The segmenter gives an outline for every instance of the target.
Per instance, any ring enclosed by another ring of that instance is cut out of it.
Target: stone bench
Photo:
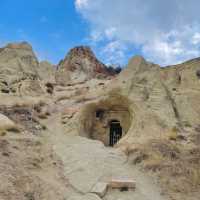
[[[99,182],[92,188],[91,193],[93,193],[97,195],[102,198],[105,196],[108,190],[108,188],[113,189],[118,189],[123,190],[124,188],[124,192],[125,191],[129,189],[134,189],[136,188],[136,184],[135,181],[129,178],[124,177],[122,178],[112,178],[108,183],[104,182]]]
[[[121,178],[112,178],[108,185],[110,187],[108,188],[117,189],[123,189],[125,188],[130,189],[134,189],[136,188],[136,184],[134,180],[133,180],[129,178],[123,177]]]

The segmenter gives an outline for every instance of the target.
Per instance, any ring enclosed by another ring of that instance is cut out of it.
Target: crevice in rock
[[[174,114],[174,115],[178,122],[178,124],[182,129],[182,121],[178,110],[177,107],[176,103],[170,91],[165,84],[161,81],[161,83],[165,90],[167,95],[167,97],[171,104]]]

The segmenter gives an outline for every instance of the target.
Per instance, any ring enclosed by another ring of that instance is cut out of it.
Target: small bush
[[[177,140],[178,135],[178,131],[177,127],[173,127],[172,129],[168,134],[168,139],[171,140]]]
[[[37,116],[41,119],[47,119],[47,117],[46,113],[41,113]]]
[[[8,128],[7,131],[17,133],[21,132],[19,131],[21,130],[17,127],[10,127],[12,128]]]
[[[0,131],[0,136],[3,136],[1,137],[6,136],[7,132],[5,131]]]
[[[139,159],[140,166],[144,169],[148,171],[154,172],[154,174],[158,177],[162,187],[164,191],[168,192],[172,194],[177,192],[186,195],[194,191],[199,191],[200,187],[200,150],[199,146],[191,148],[186,148],[185,145],[178,144],[178,141],[175,143],[169,140],[163,139],[158,140],[153,140],[149,141],[145,144],[137,146],[136,150],[129,152],[130,156],[134,156],[134,158],[138,158],[137,154],[138,155],[146,155],[144,159]]]

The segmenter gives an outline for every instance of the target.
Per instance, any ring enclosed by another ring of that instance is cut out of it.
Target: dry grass
[[[178,131],[176,127],[174,127],[168,134],[168,139],[171,140],[177,140],[178,136]]]
[[[0,137],[6,136],[7,132],[5,131],[0,131]]]
[[[17,125],[16,127],[12,127],[7,129],[8,132],[20,133],[21,130],[20,129]]]
[[[175,194],[180,193],[186,195],[190,193],[200,191],[200,147],[194,145],[186,146],[174,141],[165,139],[159,140],[152,140],[145,144],[139,146],[130,152],[129,153],[129,158],[132,163],[140,165],[143,169],[147,171],[152,172],[159,177],[159,180],[162,186],[164,191],[170,194]],[[176,134],[175,137],[172,133],[172,139],[176,138]]]
[[[47,119],[49,117],[45,114],[47,113],[40,113],[39,115],[38,113],[38,118],[43,119]]]

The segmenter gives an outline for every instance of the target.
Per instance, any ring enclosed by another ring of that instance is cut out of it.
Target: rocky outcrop
[[[27,92],[31,95],[37,95],[42,93],[42,90],[37,81],[39,77],[37,70],[39,63],[33,51],[31,46],[27,43],[25,42],[21,42],[23,43],[17,43],[9,44],[6,46],[0,49],[0,89],[2,93],[15,93],[23,95],[23,91]],[[29,91],[30,85],[32,89],[31,89],[30,93]],[[34,85],[38,85],[35,88]]]
[[[41,63],[40,61],[38,68],[37,66],[37,70],[40,80],[41,80],[45,83],[50,83],[55,84],[55,77],[56,67],[47,61],[42,61]]]
[[[56,79],[59,84],[66,84],[72,82],[80,82],[92,79],[93,78],[105,78],[107,77],[116,74],[112,70],[108,70],[106,66],[97,59],[92,51],[89,47],[82,46],[71,49],[70,51],[65,58],[65,59],[60,62],[58,66],[58,70],[57,72]]]
[[[111,131],[112,127],[110,123],[113,120],[117,120],[126,134],[122,134],[122,138],[116,143],[115,147],[118,147],[128,154],[130,162],[132,166],[138,165],[144,170],[149,171],[158,177],[163,189],[166,194],[170,194],[173,199],[180,200],[184,198],[189,199],[191,197],[196,200],[199,193],[194,193],[194,191],[199,191],[199,169],[200,159],[199,155],[200,133],[199,129],[200,125],[200,80],[199,76],[200,64],[200,59],[196,59],[183,63],[179,65],[162,68],[156,64],[150,63],[140,56],[135,56],[130,61],[127,67],[114,79],[110,81],[102,91],[96,91],[96,97],[99,97],[95,101],[86,103],[74,120],[77,121],[76,128],[79,135],[100,140],[106,144],[104,137],[108,135],[108,139],[112,138]],[[131,120],[130,125],[126,127],[122,119],[120,119],[120,112],[115,117],[113,110],[120,109],[120,111],[124,111],[120,106],[124,105],[130,114],[129,120]],[[111,119],[106,117],[108,110],[111,114]],[[173,180],[176,175],[176,181]]]

